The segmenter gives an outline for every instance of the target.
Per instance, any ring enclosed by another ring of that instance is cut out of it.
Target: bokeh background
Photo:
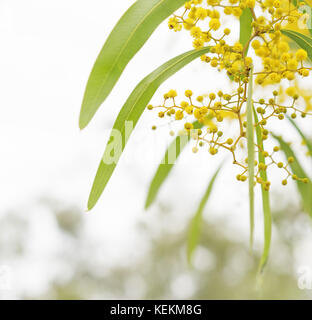
[[[1,40],[0,63],[0,131],[1,141],[0,192],[0,297],[11,299],[222,299],[308,299],[312,297],[312,228],[310,219],[301,209],[300,200],[294,183],[281,189],[279,173],[272,172],[273,241],[269,263],[266,270],[261,291],[256,285],[256,273],[263,242],[263,222],[261,214],[261,201],[258,191],[256,210],[256,240],[254,253],[250,253],[248,248],[249,228],[248,195],[247,185],[234,180],[237,173],[226,153],[213,158],[206,151],[195,155],[186,149],[162,189],[153,207],[145,213],[144,204],[149,184],[171,138],[168,133],[172,125],[157,121],[155,113],[144,113],[105,192],[94,210],[86,212],[86,203],[93,179],[114,121],[125,100],[139,81],[163,62],[191,48],[191,43],[187,34],[169,32],[166,23],[162,24],[128,66],[119,82],[87,129],[81,132],[78,127],[79,110],[87,78],[97,55],[109,33],[124,11],[132,4],[133,0],[114,1],[92,0],[0,0],[0,30]],[[153,99],[158,104],[163,93],[172,88],[182,92],[190,87],[197,95],[230,87],[230,83],[223,74],[195,61],[163,84]],[[227,161],[221,173],[205,210],[201,241],[195,254],[193,269],[186,262],[186,241],[188,225],[212,174],[223,159]],[[304,149],[294,131],[283,124],[275,127],[276,132],[293,141],[307,169],[311,171],[311,163],[304,156]],[[233,34],[238,30],[238,22],[230,22]],[[304,273],[307,278],[304,286],[300,285],[300,277]],[[155,124],[160,128],[155,131],[150,128]]]

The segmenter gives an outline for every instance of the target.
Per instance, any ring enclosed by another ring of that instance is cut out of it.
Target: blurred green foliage
[[[108,266],[104,261],[100,262],[94,257],[98,251],[105,257],[105,244],[101,247],[87,238],[84,229],[84,214],[78,210],[70,207],[54,206],[51,202],[45,203],[54,213],[55,227],[62,238],[58,255],[49,258],[61,261],[69,272],[65,275],[57,272],[45,290],[36,296],[24,293],[24,299],[195,299],[305,299],[311,297],[310,291],[298,289],[296,275],[293,268],[295,257],[298,252],[298,240],[305,236],[303,230],[306,226],[307,215],[298,212],[297,208],[289,206],[287,210],[273,213],[274,220],[273,224],[278,240],[273,242],[272,253],[268,266],[265,271],[263,286],[261,290],[256,288],[256,277],[261,247],[260,243],[257,254],[250,254],[249,249],[244,237],[239,238],[232,229],[224,232],[224,221],[220,220],[213,223],[203,222],[200,244],[193,256],[193,269],[188,265],[186,255],[188,223],[178,232],[166,227],[166,221],[171,210],[158,206],[157,223],[139,223],[136,231],[145,237],[146,248],[134,247],[132,251],[139,251],[140,255],[135,255],[124,264],[126,257],[121,257],[121,263]],[[27,239],[32,236],[30,229],[30,222],[12,212],[1,218],[0,229],[0,260],[5,261],[9,256],[19,260],[27,260]]]

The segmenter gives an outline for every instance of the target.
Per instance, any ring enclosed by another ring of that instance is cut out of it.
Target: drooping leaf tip
[[[80,114],[79,119],[79,126],[80,130],[82,130],[87,126],[90,121],[86,120],[82,115],[83,114]]]
[[[151,203],[147,201],[146,201],[144,206],[144,210],[147,211],[149,208]]]

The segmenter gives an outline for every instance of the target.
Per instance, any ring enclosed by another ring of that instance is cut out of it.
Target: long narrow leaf
[[[287,117],[290,122],[294,127],[302,138],[308,149],[310,155],[312,156],[312,143],[310,139],[308,139],[297,125],[295,121],[289,117]]]
[[[202,198],[198,208],[190,224],[188,236],[187,251],[187,258],[190,265],[191,263],[192,257],[195,250],[198,244],[200,236],[201,228],[202,221],[203,211],[208,200],[219,172],[220,172],[221,166],[220,166],[214,174],[210,181],[207,189],[205,193]]]
[[[162,185],[171,171],[174,165],[174,162],[169,160],[171,154],[174,158],[173,160],[177,159],[187,144],[189,140],[184,137],[177,136],[167,149],[164,157],[155,174],[150,186],[145,204],[145,209],[148,209],[155,199]],[[202,125],[196,121],[193,124],[194,129],[198,129],[202,127]]]
[[[254,169],[255,157],[254,132],[253,109],[252,99],[253,91],[253,67],[250,71],[250,75],[248,88],[247,103],[247,140],[248,162],[248,171],[249,193],[249,198],[250,220],[250,249],[253,245],[254,227]]]
[[[99,54],[89,77],[82,104],[79,122],[80,129],[86,127],[100,106],[108,96],[118,80],[126,66],[129,62],[149,38],[162,21],[184,4],[184,0],[139,0],[134,3],[122,17],[112,31]]]
[[[272,224],[271,210],[270,207],[269,191],[265,190],[264,186],[261,184],[262,201],[264,221],[264,246],[262,255],[260,260],[259,269],[259,275],[263,272],[265,266],[268,260],[271,242]],[[265,158],[261,151],[264,150],[261,130],[259,126],[256,126],[256,131],[257,143],[260,148],[258,155],[258,159],[259,163],[265,163]],[[264,183],[267,181],[267,176],[266,171],[260,170],[260,176]],[[253,108],[254,113],[255,123],[258,123],[258,118],[256,113]]]
[[[307,51],[308,56],[311,61],[312,61],[312,38],[303,34],[297,32],[292,30],[288,30],[284,29],[285,30],[281,30],[282,33],[297,43],[298,46]]]
[[[126,124],[131,122],[133,128],[135,127],[146,106],[160,85],[166,80],[186,65],[203,54],[209,52],[209,47],[199,50],[192,50],[176,57],[170,60],[154,71],[141,81],[134,90],[122,108],[114,124],[110,141],[107,146],[104,155],[104,157],[111,148],[110,142],[114,142],[114,136],[118,131],[121,135],[123,141],[119,147],[119,154],[113,163],[107,163],[104,158],[102,159],[97,172],[89,198],[88,205],[88,210],[92,209],[98,200],[109,180],[118,162],[120,156],[125,147],[127,140],[132,132],[126,134]]]
[[[279,142],[281,149],[285,154],[288,159],[288,157],[292,157],[294,158],[294,162],[290,163],[290,165],[292,172],[296,175],[301,178],[308,177],[308,176],[300,163],[291,147],[279,136],[273,135],[274,138]],[[306,211],[312,218],[312,186],[311,182],[310,182],[306,184],[302,182],[298,181],[297,180],[297,185],[299,193],[300,193],[303,204],[304,211]]]
[[[240,17],[240,36],[239,40],[243,47],[247,44],[251,36],[252,30],[252,14],[250,8],[245,8],[247,9],[244,9],[241,16]],[[247,46],[245,53],[246,55],[248,51],[248,47]]]

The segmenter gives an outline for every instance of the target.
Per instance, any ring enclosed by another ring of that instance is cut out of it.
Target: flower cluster
[[[216,155],[221,148],[231,152],[233,159],[233,163],[241,167],[242,172],[236,176],[239,181],[247,180],[248,161],[237,161],[236,150],[244,146],[243,141],[246,137],[246,113],[247,91],[252,69],[256,85],[262,86],[272,85],[277,87],[272,92],[272,97],[253,99],[253,104],[259,121],[253,124],[261,130],[263,140],[267,139],[270,133],[269,124],[271,119],[284,120],[287,113],[293,119],[300,115],[304,119],[309,113],[311,105],[308,99],[300,99],[300,94],[304,91],[298,87],[297,79],[309,76],[311,68],[305,65],[307,58],[307,52],[302,49],[296,51],[291,49],[282,32],[285,25],[296,24],[303,14],[287,0],[206,0],[193,0],[186,2],[181,16],[174,14],[168,21],[169,28],[175,31],[187,30],[193,39],[193,45],[195,49],[200,49],[205,46],[209,46],[210,50],[208,54],[202,56],[200,60],[221,71],[225,71],[227,75],[233,82],[235,89],[231,92],[218,92],[194,97],[192,90],[186,90],[184,101],[177,103],[177,91],[171,90],[165,94],[163,104],[158,106],[148,105],[149,110],[157,110],[160,118],[167,116],[176,121],[184,121],[184,130],[196,141],[192,152],[197,153],[199,148],[208,146],[208,150],[211,155]],[[267,190],[271,186],[269,181],[263,182],[260,176],[261,171],[273,165],[285,171],[285,175],[281,184],[286,185],[289,177],[307,183],[308,179],[304,177],[298,177],[291,172],[289,165],[295,160],[290,156],[285,163],[275,160],[275,155],[279,150],[279,146],[274,146],[272,151],[264,150],[255,143],[255,150],[266,158],[266,164],[255,162],[255,182],[262,184]],[[244,10],[250,10],[252,17],[252,32],[245,44],[230,39],[231,30],[225,27],[221,32],[222,17],[226,15],[241,16]],[[231,119],[237,121],[237,133],[233,136],[226,136],[225,131],[224,119]],[[288,97],[290,104],[283,103],[281,85],[287,82],[285,93]],[[202,128],[194,130],[193,125],[194,121],[198,122]],[[302,108],[302,100],[306,102],[306,108]],[[306,92],[303,97],[307,96]]]

